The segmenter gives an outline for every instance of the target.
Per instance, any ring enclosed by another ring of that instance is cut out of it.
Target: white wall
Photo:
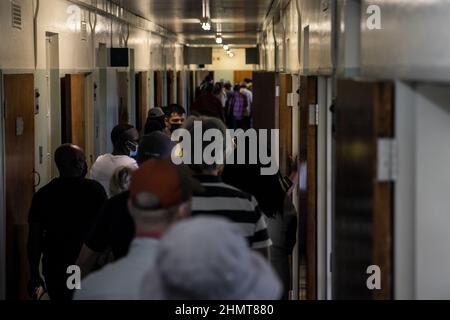
[[[448,299],[450,295],[450,237],[448,230],[450,223],[450,199],[449,195],[450,185],[450,144],[448,143],[450,134],[450,86],[426,84],[406,85],[402,83],[397,83],[397,113],[396,120],[399,155],[399,178],[396,184],[395,199],[395,298],[400,299]]]
[[[56,145],[49,143],[51,132],[61,134],[49,125],[49,120],[54,126],[57,122],[53,117],[60,117],[59,113],[52,114],[50,106],[46,76],[46,32],[58,34],[59,40],[59,70],[60,76],[70,73],[91,72],[97,68],[95,56],[100,43],[104,43],[108,47],[118,47],[122,44],[119,37],[120,25],[115,21],[111,24],[111,20],[97,14],[97,24],[95,29],[92,33],[89,24],[89,12],[81,7],[80,14],[73,16],[69,8],[74,8],[72,2],[64,0],[40,0],[40,7],[37,22],[37,65],[35,70],[34,61],[33,20],[33,1],[27,0],[17,0],[22,6],[23,27],[21,31],[11,28],[11,9],[9,1],[0,1],[0,30],[2,30],[2,44],[0,48],[0,69],[12,73],[35,72],[35,83],[41,94],[40,100],[41,112],[35,117],[36,139],[36,169],[42,177],[41,187],[51,178],[49,165],[53,161],[44,161],[39,164],[39,146],[44,147],[44,154],[48,154],[51,159]],[[183,70],[183,47],[167,39],[163,40],[158,34],[131,26],[128,42],[128,47],[134,49],[135,71],[161,70],[167,68],[174,70]],[[106,78],[107,95],[106,100],[99,108],[107,108],[107,112],[98,112],[97,115],[106,118],[95,123],[107,122],[100,129],[107,131],[99,133],[103,136],[98,143],[107,145],[97,145],[97,150],[110,151],[109,131],[115,125],[116,117],[117,100],[115,88],[115,71],[111,70]],[[87,21],[87,37],[82,40],[81,21]],[[94,22],[95,15],[91,13],[91,22]],[[96,82],[100,81],[96,73]]]
[[[255,66],[253,65],[248,65],[245,63],[246,57],[245,49],[236,49],[230,48],[235,54],[234,58],[230,58],[227,54],[224,49],[220,48],[213,48],[213,63],[210,65],[205,65],[206,69],[214,71],[218,71],[243,70],[253,70]]]

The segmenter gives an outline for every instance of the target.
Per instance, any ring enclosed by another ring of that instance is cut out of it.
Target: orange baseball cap
[[[201,185],[197,180],[193,178],[190,169],[184,165],[175,165],[168,159],[152,159],[142,164],[133,174],[130,186],[130,198],[133,205],[140,209],[147,210],[153,210],[173,207],[191,199],[193,193],[203,191]]]

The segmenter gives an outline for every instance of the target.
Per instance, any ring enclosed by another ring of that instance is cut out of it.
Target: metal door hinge
[[[290,107],[298,107],[299,103],[299,95],[296,93],[288,93],[287,96],[287,106]]]
[[[311,104],[309,107],[309,125],[314,126],[318,126],[319,124],[319,108],[318,104]]]
[[[377,145],[377,182],[395,182],[398,177],[398,147],[397,140],[392,138],[379,138]]]

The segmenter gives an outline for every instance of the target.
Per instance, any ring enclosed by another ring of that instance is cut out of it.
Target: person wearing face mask
[[[55,162],[59,171],[60,175],[38,191],[33,197],[28,219],[29,225],[28,252],[28,258],[30,269],[30,279],[28,287],[30,296],[35,299],[39,298],[37,294],[38,290],[46,287],[51,300],[70,300],[73,292],[67,288],[66,282],[68,276],[66,272],[68,267],[75,264],[84,240],[98,212],[104,204],[107,198],[103,187],[96,181],[85,179],[87,165],[83,151],[76,145],[66,144],[59,147],[55,153]],[[40,264],[42,258],[42,273],[45,280],[45,285],[40,273]]]
[[[123,167],[128,167],[136,170],[138,166],[136,160],[134,159],[138,153],[139,135],[138,131],[133,126],[125,124],[121,124],[114,128],[111,134],[111,138],[114,149],[112,154],[106,154],[99,157],[91,168],[90,175],[91,179],[99,182],[104,188],[109,198],[111,197],[110,187],[111,179],[118,168]]]
[[[167,108],[166,115],[166,125],[170,132],[171,133],[181,128],[183,124],[186,119],[186,113],[185,109],[181,106],[176,104],[173,104]]]

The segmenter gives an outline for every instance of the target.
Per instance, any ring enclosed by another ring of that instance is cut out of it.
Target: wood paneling
[[[336,147],[335,220],[333,260],[333,283],[334,299],[388,299],[392,297],[392,231],[393,185],[389,182],[377,182],[377,142],[380,137],[392,137],[394,131],[393,124],[394,107],[393,102],[393,87],[391,83],[374,83],[339,80],[336,104]],[[370,265],[378,265],[381,269],[382,289],[373,291],[368,290],[366,283],[369,276],[366,271]]]
[[[128,124],[129,122],[128,97],[129,98],[129,72],[117,72],[117,87],[118,101],[119,105],[118,106],[118,118],[120,124]]]
[[[310,107],[317,104],[317,77],[300,77],[300,125],[299,168],[300,172],[299,201],[299,255],[305,263],[306,273],[306,296],[308,300],[317,300],[317,195],[317,127],[314,123],[310,123]]]
[[[139,72],[136,76],[136,127],[139,132],[144,129],[147,117],[148,109],[148,72]]]
[[[167,99],[168,105],[175,103],[174,96],[175,98],[175,84],[174,73],[172,70],[168,70],[166,73],[166,77],[167,93]]]
[[[5,175],[6,203],[6,259],[7,299],[27,299],[28,265],[26,246],[28,231],[27,218],[34,190],[34,138],[35,134],[34,123],[34,77],[32,73],[22,75],[4,75],[5,108]]]
[[[177,104],[181,105],[181,106],[185,107],[183,104],[183,94],[185,89],[184,86],[183,86],[185,73],[181,71],[179,71],[176,73],[177,83]]]
[[[234,71],[234,83],[237,84],[241,84],[243,83],[245,79],[252,79],[253,75],[253,72],[251,71]]]
[[[155,71],[154,74],[154,106],[157,107],[163,107],[163,71]]]
[[[280,74],[279,85],[280,83],[279,111],[279,123],[278,127],[280,130],[280,168],[282,173],[286,175],[290,174],[290,158],[292,155],[292,108],[288,104],[287,98],[288,94],[292,92],[292,76],[288,74]]]
[[[78,146],[84,150],[86,146],[85,109],[85,74],[68,74],[65,78],[65,106],[64,119],[63,120],[65,124],[65,143],[72,143]]]
[[[277,88],[279,80],[278,72],[254,72],[253,75],[253,106],[252,104],[254,127],[256,129],[277,129],[279,126],[279,100],[277,94]]]

